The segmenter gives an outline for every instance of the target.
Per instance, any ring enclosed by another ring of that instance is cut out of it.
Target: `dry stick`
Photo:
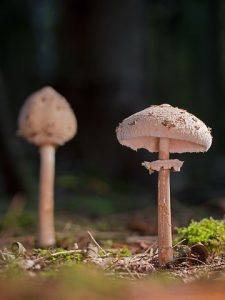
[[[51,256],[55,256],[67,254],[81,253],[85,251],[83,250],[78,249],[74,250],[68,250],[57,252],[51,254]]]
[[[119,258],[117,258],[113,261],[112,262],[109,266],[105,268],[105,270],[109,270],[113,268],[114,264],[115,266],[116,264],[119,260]]]
[[[112,272],[110,273],[106,273],[107,276],[116,276],[114,275],[121,276],[128,276],[129,274],[129,277],[131,273],[135,275],[137,274],[137,272],[134,273],[130,272],[118,272],[116,273]],[[149,275],[146,273],[138,273],[138,278],[139,279],[140,277],[140,279]],[[136,279],[135,277],[134,279]]]
[[[170,170],[161,169],[159,172],[158,183],[158,231],[159,253],[159,264],[162,265],[167,263],[173,260],[172,240],[171,221],[170,197]],[[159,138],[159,160],[169,160],[169,138]]]
[[[155,249],[154,248],[154,246],[157,245],[158,242],[157,241],[155,242],[149,247],[145,250],[143,254],[145,255],[149,252],[150,252],[151,249]],[[153,251],[154,251],[155,250],[153,250]]]
[[[132,279],[136,279],[134,275],[130,270],[128,266],[124,266],[127,271],[132,278]]]
[[[94,238],[92,234],[88,231],[87,232],[91,239],[94,243],[104,254],[105,255],[107,255],[106,251],[100,246]]]
[[[55,244],[55,240],[54,217],[54,183],[55,161],[55,149],[52,145],[48,145],[40,147],[40,158],[41,162],[40,171],[40,179],[39,202],[39,209],[38,213],[39,217],[38,243],[39,247],[46,247],[51,246]]]
[[[174,248],[179,245],[183,243],[186,239],[182,239],[182,240],[176,243],[173,247]]]
[[[208,265],[206,263],[196,258],[191,257],[187,257],[187,260],[192,260],[200,263],[204,265],[204,266]],[[173,262],[180,261],[178,260],[182,260],[185,258],[176,258]]]

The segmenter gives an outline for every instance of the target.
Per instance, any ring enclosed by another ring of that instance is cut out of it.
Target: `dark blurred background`
[[[57,150],[56,181],[56,211],[86,213],[94,216],[128,210],[143,209],[156,204],[157,182],[157,174],[150,176],[140,163],[145,160],[154,160],[157,156],[142,150],[136,152],[121,146],[117,141],[115,133],[116,125],[126,117],[153,104],[167,103],[186,109],[201,119],[212,128],[213,144],[208,153],[202,154],[172,155],[185,162],[181,172],[172,174],[171,182],[173,209],[180,205],[209,208],[202,215],[217,213],[223,215],[225,211],[225,116],[225,84],[225,2],[221,0],[94,0],[0,0],[0,7],[0,194],[2,211],[7,208],[19,197],[23,197],[26,206],[35,207],[37,202],[39,162],[38,149],[17,136],[17,115],[24,101],[31,93],[45,85],[51,85],[68,99],[78,119],[78,134],[72,141]]]

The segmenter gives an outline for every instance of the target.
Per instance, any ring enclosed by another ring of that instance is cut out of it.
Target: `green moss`
[[[192,220],[188,227],[180,228],[176,228],[178,235],[174,242],[176,244],[183,240],[185,244],[192,245],[197,243],[201,243],[205,245],[208,249],[208,250],[212,252],[219,253],[223,251],[225,246],[225,222],[222,220],[215,220],[212,218],[206,218],[198,222]]]
[[[132,255],[132,252],[126,247],[122,247],[124,248],[112,249],[108,249],[107,252],[110,256],[117,257],[128,257]],[[99,255],[101,256],[105,256],[105,252],[104,254],[103,251],[99,250]]]
[[[69,251],[66,250],[61,248],[55,248],[53,252],[53,249],[35,249],[34,248],[33,253],[44,259],[44,261],[48,262],[48,264],[49,266],[68,265],[76,263],[74,264],[76,264],[80,263],[83,259],[84,258],[84,254],[83,252]]]
[[[131,256],[132,254],[132,252],[126,247],[124,247],[118,250],[118,256],[127,257],[127,256]]]
[[[37,248],[39,249],[33,249],[33,253],[36,254],[41,255],[39,256],[44,256],[49,255],[49,250],[45,249],[41,249]]]

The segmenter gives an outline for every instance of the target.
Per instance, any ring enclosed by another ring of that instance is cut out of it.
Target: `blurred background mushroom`
[[[122,151],[114,135],[114,129],[121,119],[152,104],[161,104],[168,100],[171,105],[181,107],[192,112],[212,127],[214,139],[213,151],[199,159],[198,154],[188,155],[182,154],[179,159],[186,160],[185,171],[173,176],[172,193],[174,200],[174,209],[179,223],[186,223],[192,218],[213,215],[224,216],[225,192],[224,186],[225,174],[225,145],[224,134],[225,88],[223,84],[225,79],[224,24],[225,3],[221,0],[191,1],[161,0],[113,0],[106,1],[102,0],[38,0],[30,1],[2,0],[0,4],[1,19],[0,36],[0,133],[1,140],[0,154],[0,208],[3,215],[16,195],[23,195],[27,208],[35,211],[35,201],[37,190],[38,158],[35,154],[36,149],[15,136],[17,115],[26,96],[43,86],[51,85],[68,99],[78,118],[81,134],[65,147],[59,148],[57,155],[56,178],[56,212],[88,214],[92,219],[100,215],[124,211],[138,211],[135,216],[152,209],[149,205],[155,206],[156,178],[148,177],[139,162],[149,159],[149,154],[144,149],[137,153],[127,150]],[[179,218],[179,212],[184,204],[192,209],[186,211],[186,215]],[[149,212],[146,217],[147,223],[154,223],[154,215],[149,221]]]
[[[77,124],[75,116],[67,101],[51,87],[45,87],[34,93],[27,99],[22,107],[19,115],[18,124],[19,127],[18,134],[23,137],[28,141],[39,147],[40,155],[40,172],[38,212],[38,232],[37,245],[40,247],[47,247],[55,245],[56,241],[55,237],[54,218],[54,190],[55,168],[55,149],[63,144],[73,138],[77,131]]]

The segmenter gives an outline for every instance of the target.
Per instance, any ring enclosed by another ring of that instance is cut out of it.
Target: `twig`
[[[184,239],[180,241],[175,244],[172,248],[174,248],[179,245],[183,243],[186,239]]]
[[[79,250],[77,249],[75,250],[66,250],[58,252],[52,253],[51,256],[56,256],[66,254],[80,253],[84,251],[83,250]]]
[[[135,276],[136,276],[139,278],[137,279],[142,278],[148,276],[148,274],[144,273],[131,272],[131,271],[129,272],[110,272],[104,273],[108,276],[130,276],[134,279],[136,279]],[[137,275],[138,273],[138,277]]]
[[[187,260],[192,260],[200,263],[204,265],[205,266],[206,266],[208,265],[204,262],[198,259],[191,257],[187,257]],[[183,260],[184,259],[182,256],[181,258],[177,258],[172,261],[175,262],[180,260]]]
[[[159,241],[155,241],[152,245],[145,250],[143,254],[148,254],[146,253],[151,252],[149,251],[155,247],[153,246],[156,246],[158,242]],[[152,256],[151,254],[150,256]],[[154,251],[154,250],[153,249],[153,251]]]
[[[113,268],[113,265],[114,267],[119,260],[119,258],[117,258],[113,261],[112,262],[109,266],[108,265],[105,269],[105,270],[109,270]]]
[[[88,234],[93,242],[104,254],[105,255],[107,255],[106,251],[102,248],[94,238],[92,234],[91,235],[90,231],[87,231]]]
[[[125,269],[133,279],[136,279],[135,276],[130,270],[128,266],[124,266],[125,268]]]

